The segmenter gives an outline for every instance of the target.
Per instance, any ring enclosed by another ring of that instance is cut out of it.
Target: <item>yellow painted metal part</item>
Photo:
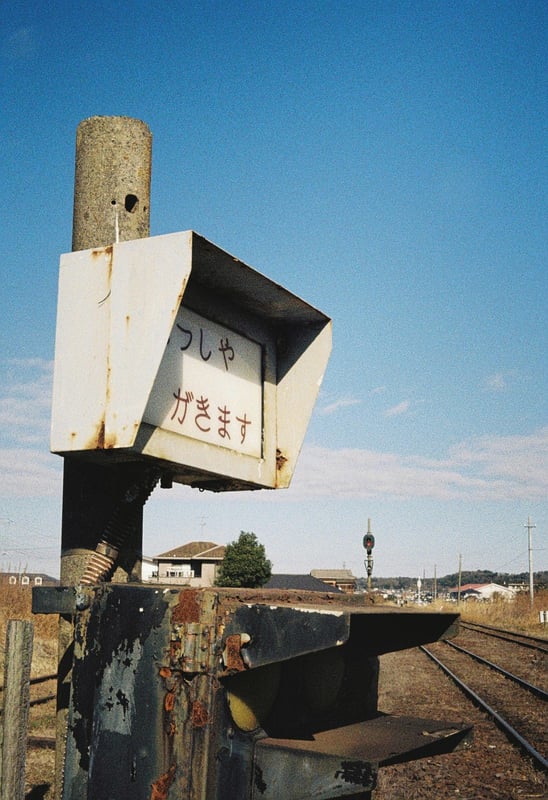
[[[280,680],[280,663],[275,663],[234,675],[227,682],[227,700],[234,723],[242,730],[249,732],[261,726],[271,710],[278,691]]]

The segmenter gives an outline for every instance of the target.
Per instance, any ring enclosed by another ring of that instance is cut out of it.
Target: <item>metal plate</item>
[[[318,733],[306,740],[265,738],[256,743],[254,759],[255,771],[252,798],[264,800],[305,800],[309,798],[324,800],[334,797],[342,797],[375,789],[378,767],[451,751],[468,741],[471,735],[471,727],[460,723],[383,715],[371,720]]]

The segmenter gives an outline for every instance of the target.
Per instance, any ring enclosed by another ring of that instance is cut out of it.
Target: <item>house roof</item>
[[[193,541],[155,556],[155,560],[163,560],[167,559],[172,560],[187,560],[191,559],[196,560],[221,560],[224,558],[226,547],[209,541]]]
[[[507,587],[491,582],[490,583],[474,584],[470,583],[470,584],[461,585],[460,590],[461,592],[473,592],[480,593],[487,590],[494,590],[506,592],[513,591]],[[458,587],[449,588],[449,593],[458,593]]]
[[[314,577],[320,580],[335,580],[341,582],[354,582],[357,580],[350,570],[346,569],[335,569],[331,570],[319,569],[313,569],[310,574]]]
[[[293,589],[325,592],[327,588],[330,591],[340,593],[339,589],[335,587],[326,587],[325,583],[309,574],[273,574],[263,588],[274,589]]]

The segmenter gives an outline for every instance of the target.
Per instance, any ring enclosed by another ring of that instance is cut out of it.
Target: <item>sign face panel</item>
[[[181,305],[178,312],[142,420],[157,428],[258,458],[262,457],[263,427],[263,387],[262,346],[258,343]]]

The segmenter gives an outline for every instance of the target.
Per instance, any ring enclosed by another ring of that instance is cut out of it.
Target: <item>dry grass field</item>
[[[540,623],[539,616],[539,611],[548,611],[548,589],[536,593],[533,604],[531,604],[529,593],[519,593],[513,601],[508,601],[496,597],[491,601],[468,601],[461,603],[458,609],[463,620],[510,629],[530,635],[541,636],[548,636],[548,627]]]
[[[33,615],[31,609],[32,596],[30,587],[0,584],[0,684],[3,683],[6,634],[8,621],[12,619],[32,620],[34,627],[33,655],[31,669],[31,678],[57,673],[57,640],[58,620],[57,615]],[[53,796],[53,782],[55,758],[54,749],[30,748],[27,753],[26,774],[26,800],[51,800]],[[29,718],[29,736],[55,736],[55,700],[31,707]],[[41,697],[55,692],[54,681],[31,688],[31,698]],[[2,702],[2,693],[0,693],[0,705]]]

